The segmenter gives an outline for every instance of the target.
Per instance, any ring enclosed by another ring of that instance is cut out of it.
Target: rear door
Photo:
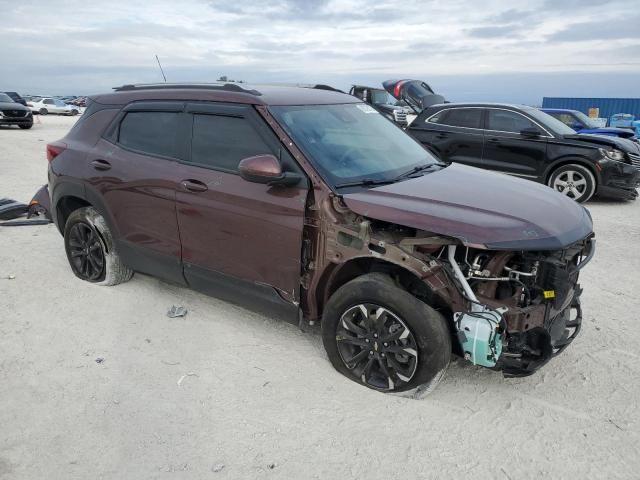
[[[126,264],[139,271],[180,283],[184,283],[180,261],[180,246],[175,208],[175,192],[178,187],[179,159],[184,152],[185,126],[183,110],[184,104],[180,102],[137,102],[126,107],[116,120],[105,138],[101,138],[89,154],[85,178],[89,178],[86,188],[87,199],[102,210],[111,223],[119,252]]]
[[[417,139],[444,161],[461,163],[473,166],[481,166],[482,162],[484,136],[482,129],[482,123],[483,109],[476,107],[457,107],[443,109],[423,120],[422,116],[412,123],[409,132]]]
[[[486,108],[486,128],[484,134],[484,150],[482,162],[483,168],[500,171],[506,173],[527,178],[537,178],[543,173],[546,157],[547,140],[552,137],[544,128],[528,117],[521,113],[512,110],[496,108]],[[521,133],[524,129],[536,129],[541,134],[535,138],[526,136]]]
[[[205,289],[221,280],[228,283],[238,279],[257,294],[269,295],[277,292],[289,302],[298,301],[301,270],[302,232],[307,192],[306,183],[293,187],[275,187],[246,181],[238,175],[237,165],[243,158],[261,154],[273,154],[280,158],[286,170],[301,172],[263,120],[250,105],[194,103],[187,106],[191,127],[189,160],[180,166],[180,185],[177,192],[177,213],[181,239],[185,276],[191,285]]]

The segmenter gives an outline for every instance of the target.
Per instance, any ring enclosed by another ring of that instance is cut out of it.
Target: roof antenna
[[[155,56],[165,83],[167,82],[167,80],[164,72],[159,59],[157,55],[157,53]]]

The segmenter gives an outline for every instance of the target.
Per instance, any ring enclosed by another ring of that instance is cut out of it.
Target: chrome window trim
[[[508,108],[476,106],[460,106],[458,107],[443,108],[426,119],[425,118],[425,123],[430,123],[446,127],[460,128],[470,130],[491,132],[506,133],[513,135],[521,135],[517,132],[513,132],[496,130],[479,128],[448,125],[429,121],[434,117],[448,110],[463,109],[475,109],[498,110],[507,111],[522,116],[539,127],[547,135],[540,135],[541,138],[555,138],[550,132],[535,120],[515,110],[509,109]]]

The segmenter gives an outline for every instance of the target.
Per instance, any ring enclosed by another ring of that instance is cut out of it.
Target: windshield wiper
[[[395,181],[409,177],[414,174],[430,170],[435,167],[443,167],[445,166],[438,163],[429,164],[419,165],[406,172],[403,173],[396,177],[395,177],[394,181]]]
[[[343,183],[335,185],[335,188],[343,188],[357,186],[366,186],[383,185],[393,183],[395,183],[396,179],[387,179],[383,180],[371,179],[364,179],[356,181]]]

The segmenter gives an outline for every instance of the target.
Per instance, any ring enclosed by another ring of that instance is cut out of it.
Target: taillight
[[[46,147],[47,160],[50,162],[63,152],[67,147],[66,143],[59,142],[55,142],[57,143],[47,144]]]
[[[405,81],[399,81],[394,87],[394,97],[399,99],[400,98],[401,88]]]

